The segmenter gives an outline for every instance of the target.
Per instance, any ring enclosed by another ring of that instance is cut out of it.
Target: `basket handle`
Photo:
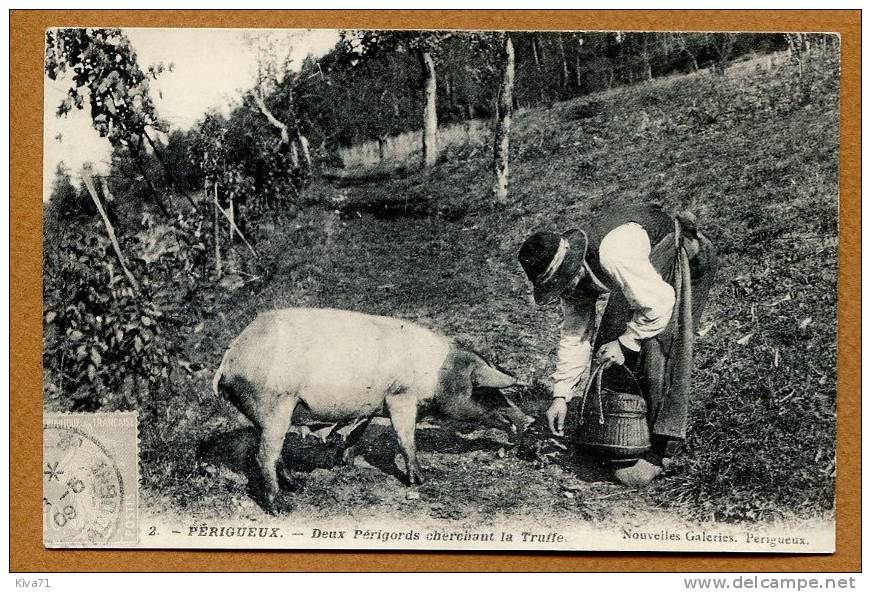
[[[591,375],[585,387],[581,400],[579,412],[580,419],[579,423],[583,424],[585,417],[584,412],[588,396],[594,384],[596,385],[596,392],[599,404],[599,423],[604,425],[604,416],[602,398],[602,375],[606,367],[600,363]],[[638,395],[643,397],[643,392],[639,383],[634,373],[626,366],[622,364],[620,366],[628,374],[635,386]]]
[[[590,376],[583,393],[579,413],[580,419],[579,423],[584,424],[585,416],[584,412],[587,398],[594,383],[597,385],[597,392],[599,403],[599,423],[604,425],[604,417],[601,396],[601,380],[602,374],[605,368],[603,365],[599,365],[596,369]]]

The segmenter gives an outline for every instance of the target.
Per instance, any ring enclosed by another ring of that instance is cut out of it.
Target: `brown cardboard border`
[[[860,256],[860,54],[861,10],[624,11],[373,11],[90,10],[14,10],[10,12],[10,548],[10,571],[549,571],[859,571],[861,563],[860,404]],[[788,555],[585,553],[520,554],[516,553],[178,551],[45,550],[42,545],[41,504],[37,492],[42,486],[34,459],[41,458],[42,407],[41,289],[43,30],[53,26],[361,28],[684,30],[783,31],[822,31],[842,34],[840,243],[838,377],[838,405],[837,552],[831,555]]]

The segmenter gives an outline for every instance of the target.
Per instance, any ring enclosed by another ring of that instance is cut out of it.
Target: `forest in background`
[[[309,176],[343,164],[339,151],[371,141],[380,146],[407,132],[422,130],[425,138],[420,149],[424,167],[433,165],[440,152],[434,132],[440,126],[478,120],[495,120],[513,110],[541,106],[663,76],[706,69],[719,73],[731,59],[788,50],[799,60],[814,48],[831,42],[827,36],[803,34],[560,32],[525,33],[344,31],[335,47],[323,57],[308,56],[297,65],[273,34],[250,39],[258,54],[258,81],[242,94],[228,116],[209,112],[190,130],[170,129],[155,110],[149,96],[148,82],[163,74],[171,64],[141,65],[122,31],[70,30],[48,33],[47,68],[49,75],[73,74],[69,96],[58,108],[58,116],[77,108],[90,110],[95,128],[114,146],[109,181],[112,194],[167,215],[155,189],[176,193],[201,190],[212,181],[219,182],[239,206],[260,210],[295,205]],[[82,183],[77,196],[70,178],[78,179],[81,173],[58,167],[53,203],[65,202],[64,210],[93,209]],[[507,105],[499,106],[505,100],[506,40],[512,42],[511,79]],[[94,99],[102,95],[128,101],[131,113],[112,114],[113,101]]]

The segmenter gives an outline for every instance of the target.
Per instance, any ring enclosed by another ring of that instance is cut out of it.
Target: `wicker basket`
[[[621,366],[632,378],[639,393],[618,392],[602,386],[602,375],[604,367],[600,366],[592,376],[584,393],[579,411],[579,423],[576,440],[577,445],[585,451],[603,459],[616,460],[624,460],[638,457],[650,448],[650,435],[647,420],[647,405],[637,382],[629,369]]]

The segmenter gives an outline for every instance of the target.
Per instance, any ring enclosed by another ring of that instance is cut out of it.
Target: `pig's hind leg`
[[[266,510],[273,514],[276,514],[275,499],[279,492],[277,469],[281,469],[284,477],[288,473],[281,458],[281,454],[286,434],[290,426],[291,417],[298,400],[297,395],[279,394],[274,397],[274,403],[268,414],[259,422],[261,429],[260,443],[256,455],[256,459],[261,478],[263,503]]]
[[[417,414],[417,404],[418,398],[408,391],[397,394],[391,394],[386,397],[386,403],[394,430],[396,434],[401,451],[406,463],[406,472],[409,485],[420,484],[424,482],[422,472],[417,462],[416,454],[415,433]]]

